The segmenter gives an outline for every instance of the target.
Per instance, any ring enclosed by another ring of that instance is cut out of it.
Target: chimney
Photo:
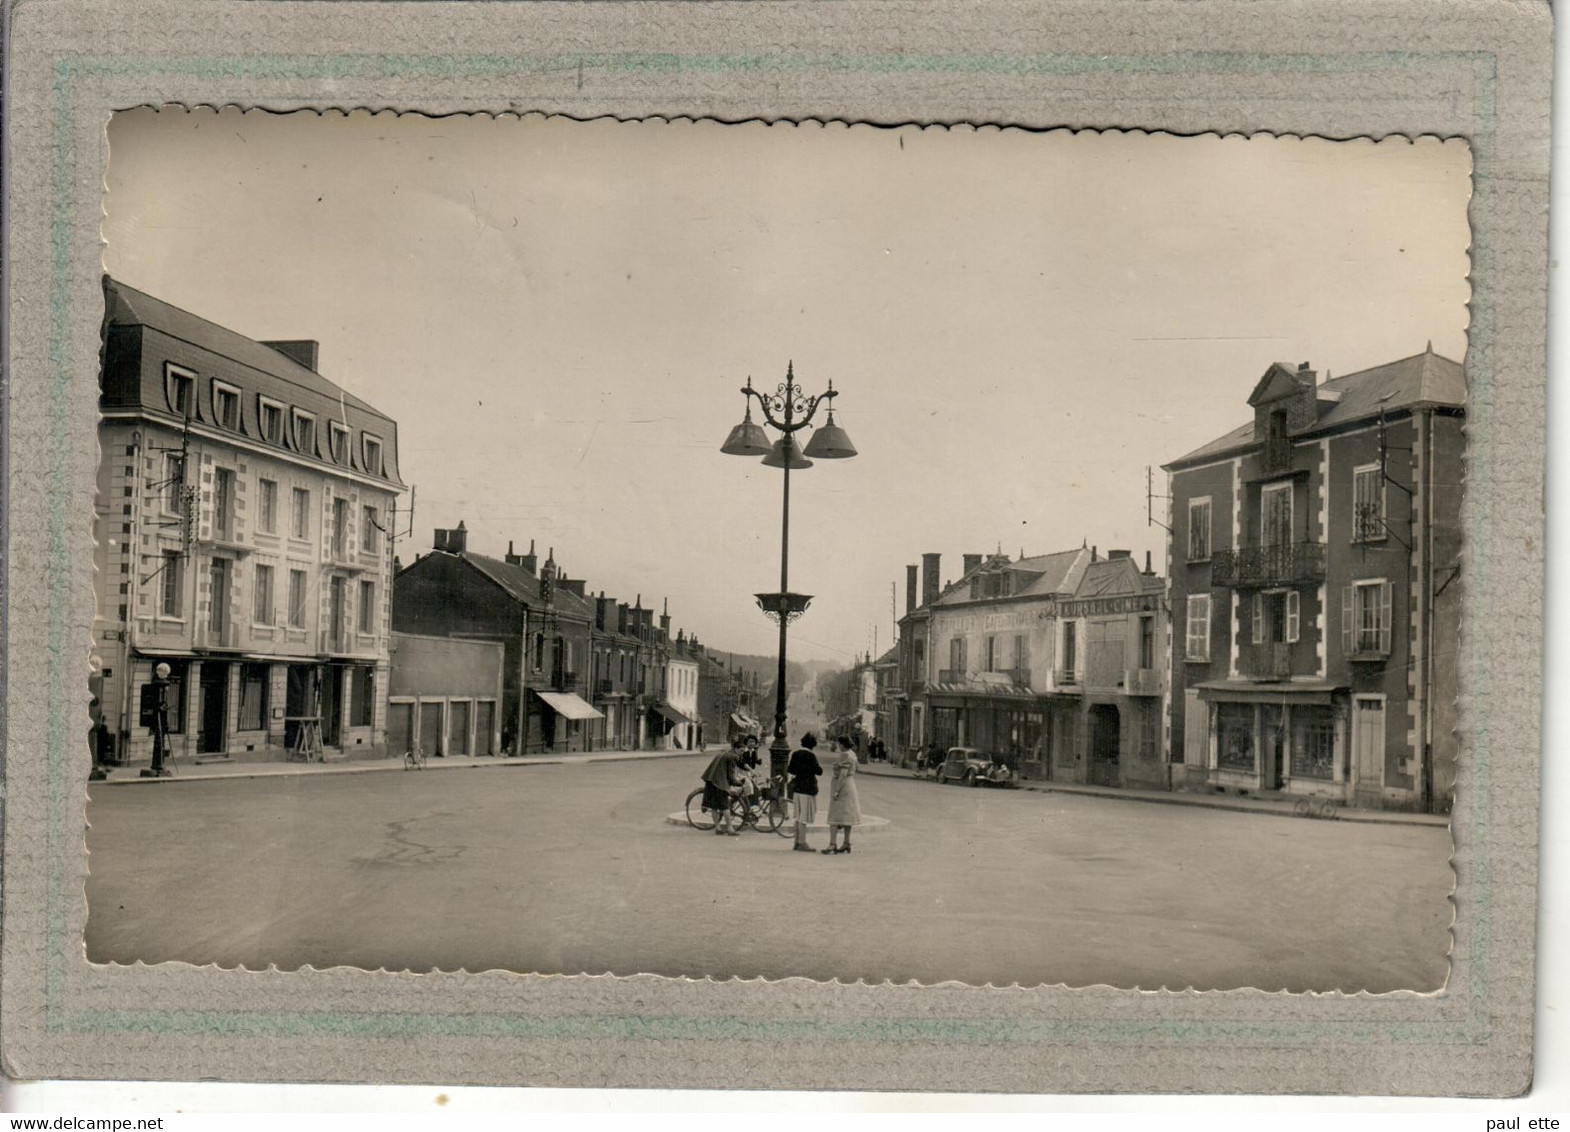
[[[906,604],[907,614],[913,611],[918,603],[918,565],[907,565],[906,570],[907,599]]]
[[[962,560],[962,576],[969,574],[978,568],[982,563],[984,556],[980,554],[964,554]]]
[[[395,555],[393,561],[393,573],[395,577],[402,571],[402,566],[401,561],[398,556]]]
[[[535,551],[534,539],[530,540],[530,548],[528,554],[521,557],[518,564],[522,566],[531,576],[536,574],[538,561]]]
[[[464,523],[462,519],[455,529],[435,529],[433,545],[435,550],[456,554],[464,553],[466,549],[466,531]]]
[[[287,340],[265,341],[260,343],[282,354],[299,364],[313,371],[318,371],[319,344],[316,340]]]
[[[1094,563],[1099,561],[1098,550],[1097,546],[1091,546],[1091,562]]]
[[[559,588],[564,589],[580,598],[586,597],[586,580],[582,579],[571,580],[567,579],[560,579],[557,584]]]
[[[671,619],[668,610],[668,597],[664,601],[661,615],[659,621],[661,632],[668,636]]]
[[[935,601],[939,595],[941,589],[939,577],[940,561],[940,553],[926,553],[922,555],[923,561],[922,604],[926,605]]]
[[[624,635],[629,635],[629,627],[630,607],[625,603],[617,603],[617,632]]]
[[[1147,550],[1145,558],[1145,565],[1144,574],[1147,576],[1153,576],[1152,558],[1151,551]]]
[[[1132,555],[1132,551],[1125,549],[1109,549],[1107,560],[1110,561],[1126,559],[1130,559]]]

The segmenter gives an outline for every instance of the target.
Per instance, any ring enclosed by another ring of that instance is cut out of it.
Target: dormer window
[[[362,435],[362,454],[364,470],[370,474],[379,476],[383,475],[382,462],[382,443],[380,438],[368,433]]]
[[[349,430],[344,426],[335,421],[329,423],[329,442],[330,458],[334,463],[343,464],[347,463]]]
[[[231,431],[239,431],[240,391],[235,387],[214,379],[212,383],[212,394],[214,421],[218,427]]]
[[[166,396],[171,412],[183,419],[195,416],[195,390],[196,374],[169,364],[166,368]]]
[[[306,455],[313,456],[317,455],[316,422],[314,415],[301,410],[293,410],[292,426],[294,445],[297,451]]]
[[[258,419],[261,438],[270,443],[282,443],[282,433],[284,410],[283,404],[258,395]]]

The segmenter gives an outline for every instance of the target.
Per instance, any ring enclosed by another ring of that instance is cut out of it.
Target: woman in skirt
[[[831,777],[830,796],[827,819],[831,844],[821,852],[828,854],[850,853],[851,849],[850,828],[861,821],[858,795],[855,781],[857,758],[851,743],[845,738],[834,739],[829,768]],[[836,846],[837,835],[842,835],[840,846]]]

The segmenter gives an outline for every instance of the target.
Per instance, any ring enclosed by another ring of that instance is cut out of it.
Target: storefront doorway
[[[1090,707],[1090,760],[1088,770],[1088,780],[1092,785],[1119,786],[1120,719],[1118,707],[1112,704],[1097,704]]]
[[[226,749],[227,698],[230,663],[205,661],[200,665],[199,688],[199,717],[197,743],[197,754],[222,754]]]

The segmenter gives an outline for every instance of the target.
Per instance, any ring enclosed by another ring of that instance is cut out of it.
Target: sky
[[[1343,375],[1425,350],[1465,360],[1471,156],[1465,143],[942,129],[351,114],[134,110],[113,118],[103,232],[105,269],[116,278],[255,339],[318,339],[320,372],[397,420],[401,474],[416,490],[412,537],[398,548],[404,562],[431,546],[432,530],[466,524],[469,549],[497,556],[531,542],[592,591],[669,607],[673,622],[717,650],[772,654],[778,636],[751,596],[779,588],[781,472],[718,450],[743,413],[742,384],[774,390],[790,364],[809,395],[834,385],[837,419],[860,453],[791,475],[790,587],[815,599],[791,633],[792,657],[844,662],[891,645],[908,565],[938,551],[945,581],[958,576],[963,553],[1041,554],[1087,544],[1164,558],[1165,530],[1147,521],[1146,469],[1176,458],[1249,419],[1246,396],[1275,360]]]

